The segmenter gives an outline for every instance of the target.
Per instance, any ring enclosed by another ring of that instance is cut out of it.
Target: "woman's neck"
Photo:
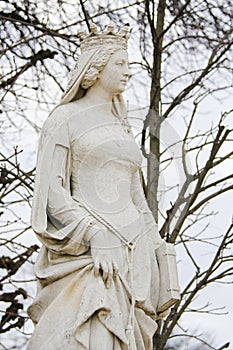
[[[84,97],[84,100],[90,105],[94,107],[94,105],[96,109],[102,112],[112,113],[111,112],[112,107],[112,103],[113,95],[112,94],[102,89],[97,85],[99,84],[95,84],[89,89]]]

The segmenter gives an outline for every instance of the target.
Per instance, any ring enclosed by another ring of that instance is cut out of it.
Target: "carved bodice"
[[[131,189],[132,176],[141,167],[142,157],[139,148],[136,143],[132,134],[126,132],[121,124],[117,119],[108,121],[104,118],[101,120],[94,116],[85,120],[80,120],[79,116],[74,116],[69,122],[71,142],[71,155],[72,159],[71,180],[71,187],[72,197],[82,202],[92,209],[98,212],[113,223],[123,227],[130,222],[135,225],[135,229],[138,227],[139,213],[132,200]]]

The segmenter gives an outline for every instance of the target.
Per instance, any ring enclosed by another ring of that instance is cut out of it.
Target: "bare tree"
[[[67,81],[69,72],[77,58],[79,45],[76,35],[78,28],[88,30],[92,21],[101,27],[111,21],[120,26],[128,22],[134,28],[130,42],[132,76],[127,94],[132,96],[141,110],[141,148],[147,164],[144,186],[150,208],[159,224],[161,236],[177,245],[178,257],[189,268],[189,276],[182,285],[182,298],[172,309],[165,321],[160,323],[154,342],[156,349],[177,348],[176,338],[181,343],[185,337],[191,336],[195,347],[202,341],[202,348],[217,349],[227,348],[227,344],[215,347],[206,340],[205,335],[192,334],[183,330],[181,323],[186,314],[221,313],[217,306],[212,308],[208,304],[198,307],[194,302],[196,296],[202,293],[204,289],[215,283],[231,283],[233,270],[231,249],[233,234],[229,211],[229,223],[224,223],[218,234],[212,234],[211,223],[217,214],[212,204],[217,208],[223,196],[227,197],[232,187],[233,174],[229,170],[232,165],[231,134],[230,118],[232,114],[231,107],[225,109],[224,104],[232,88],[232,8],[230,0],[172,0],[112,1],[57,1],[52,5],[44,0],[2,1],[0,11],[2,48],[1,69],[2,73],[1,90],[1,126],[3,150],[1,154],[1,201],[3,214],[1,244],[9,253],[4,253],[0,267],[6,272],[1,282],[3,291],[1,297],[6,303],[6,313],[2,318],[2,332],[22,327],[26,316],[20,316],[21,303],[19,298],[27,298],[27,290],[12,282],[12,276],[20,272],[26,262],[33,262],[30,255],[38,249],[36,245],[24,245],[19,239],[30,230],[29,222],[23,222],[18,212],[19,204],[26,203],[30,207],[35,169],[25,171],[23,166],[19,164],[18,157],[22,157],[17,147],[13,152],[11,146],[16,144],[8,138],[13,129],[19,133],[28,128],[36,137],[47,114],[58,101]],[[208,103],[219,105],[223,101],[222,109],[217,112],[209,105],[209,112],[204,106]],[[173,179],[166,182],[166,188],[162,188],[162,178]],[[203,248],[209,255],[203,260],[201,254]],[[179,175],[173,178],[174,164]],[[129,110],[131,115],[138,112]],[[9,283],[13,289],[8,291]],[[9,239],[9,229],[12,233]]]

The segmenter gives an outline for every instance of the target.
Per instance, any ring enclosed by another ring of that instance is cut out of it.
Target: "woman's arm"
[[[111,248],[109,242],[109,234],[108,230],[88,213],[85,208],[79,206],[77,202],[73,200],[71,193],[65,189],[64,185],[68,154],[68,150],[66,147],[56,144],[54,154],[52,168],[49,185],[47,212],[50,220],[57,229],[67,226],[78,220],[80,222],[84,222],[87,228],[83,234],[83,239],[91,248],[91,252],[94,263],[94,272],[97,277],[100,273],[108,288],[110,285],[114,274],[118,274],[118,269],[117,265],[113,260],[111,253]]]
[[[53,159],[52,170],[50,175],[49,184],[48,198],[47,209],[47,213],[51,221],[56,228],[59,229],[72,223],[77,220],[84,221],[88,225],[88,229],[86,230],[85,237],[86,241],[88,241],[102,228],[98,226],[96,221],[83,207],[79,206],[77,202],[74,201],[70,193],[65,189],[64,185],[68,153],[68,149],[60,145],[56,145],[55,147]]]

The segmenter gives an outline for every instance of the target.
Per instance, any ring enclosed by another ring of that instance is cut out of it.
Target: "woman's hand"
[[[92,237],[90,241],[91,251],[92,256],[94,263],[94,273],[96,277],[102,275],[103,280],[107,288],[109,288],[113,280],[113,276],[118,274],[118,267],[114,259],[112,252],[112,248],[109,241],[109,234],[107,230],[102,229]]]

